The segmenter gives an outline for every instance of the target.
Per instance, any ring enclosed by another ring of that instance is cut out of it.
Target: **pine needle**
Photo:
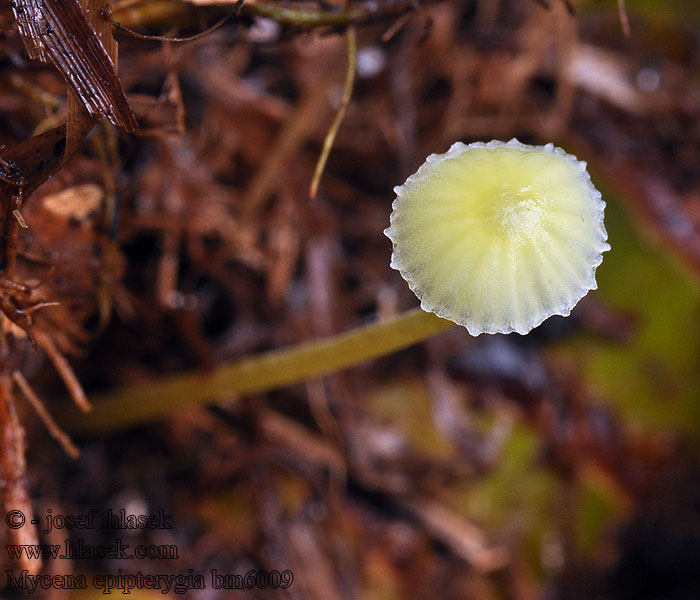
[[[75,445],[70,438],[58,425],[53,419],[48,411],[40,399],[36,394],[22,373],[18,371],[14,371],[13,376],[13,380],[26,399],[33,408],[53,438],[61,445],[64,450],[71,458],[76,459],[80,456],[80,451]]]
[[[83,412],[87,412],[91,411],[93,407],[87,399],[85,393],[69,363],[53,342],[49,336],[41,332],[36,332],[35,336],[39,345],[44,351],[52,362],[67,388],[74,402]]]

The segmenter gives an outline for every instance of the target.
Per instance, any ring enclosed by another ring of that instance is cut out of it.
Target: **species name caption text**
[[[183,594],[190,590],[211,588],[218,589],[286,589],[292,585],[294,577],[290,570],[274,570],[252,569],[243,574],[220,573],[216,568],[206,573],[198,573],[191,569],[184,573],[174,574],[128,573],[120,568],[116,574],[102,574],[91,576],[79,574],[34,574],[26,570],[5,570],[4,589],[17,589],[32,594],[37,590],[60,589],[87,589],[91,587],[105,594],[116,592],[129,595],[133,589],[146,589],[159,590],[163,593]],[[123,559],[175,560],[180,558],[176,544],[125,544],[121,538],[110,544],[90,544],[81,539],[65,538],[61,544],[5,544],[9,560],[68,559],[84,560]],[[125,509],[100,511],[93,509],[84,514],[58,514],[49,509],[42,518],[30,520],[44,535],[63,530],[90,530],[98,528],[127,531],[151,529],[172,529],[172,516],[159,509],[155,514],[142,515],[128,514]],[[18,510],[6,512],[6,524],[9,529],[19,529],[26,524],[25,514]]]

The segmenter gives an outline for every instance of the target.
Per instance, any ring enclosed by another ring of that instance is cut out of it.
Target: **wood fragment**
[[[0,165],[0,195],[13,195],[20,189],[26,199],[37,187],[43,183],[62,166],[66,147],[66,125],[62,125],[32,137],[12,147],[1,150]]]
[[[66,128],[62,126],[30,138],[10,149],[2,148],[0,159],[0,275],[11,279],[16,257],[17,233],[20,225],[14,212],[21,206],[23,198],[27,197],[42,183],[58,170],[63,163],[66,144],[65,136]]]
[[[9,524],[10,514],[14,515],[14,523],[22,523],[21,527],[9,529],[15,544],[36,544],[38,540],[35,526],[31,523],[32,507],[26,484],[25,436],[24,431],[19,421],[11,391],[11,382],[8,373],[1,373],[0,378],[0,472],[5,509]],[[41,571],[42,563],[41,558],[32,558],[24,554],[20,561],[20,567],[32,573]]]
[[[10,2],[26,49],[30,58],[53,63],[91,116],[107,116],[113,124],[131,132],[136,129],[137,123],[117,75],[115,65],[93,26],[89,24],[78,0],[24,0]]]

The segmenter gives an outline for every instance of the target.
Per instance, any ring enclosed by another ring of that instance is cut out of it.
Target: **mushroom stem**
[[[208,404],[234,395],[261,393],[354,366],[415,344],[451,327],[453,323],[419,309],[414,309],[391,318],[323,339],[302,343],[287,349],[277,350],[223,365],[210,372],[190,372],[164,377],[136,386],[123,389],[94,400],[94,411],[87,415],[70,415],[65,418],[66,429],[73,432],[99,432],[117,430],[159,419],[183,408]]]

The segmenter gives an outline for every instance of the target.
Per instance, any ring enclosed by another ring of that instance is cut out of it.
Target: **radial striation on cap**
[[[396,187],[389,228],[384,233],[394,242],[391,266],[398,270],[421,301],[422,308],[466,327],[473,336],[483,333],[527,333],[552,315],[566,315],[588,291],[596,288],[595,271],[602,261],[602,253],[610,249],[603,220],[605,204],[586,171],[586,163],[552,145],[530,146],[513,139],[508,142],[475,143],[467,145],[457,141],[445,154],[434,154],[402,185]]]

